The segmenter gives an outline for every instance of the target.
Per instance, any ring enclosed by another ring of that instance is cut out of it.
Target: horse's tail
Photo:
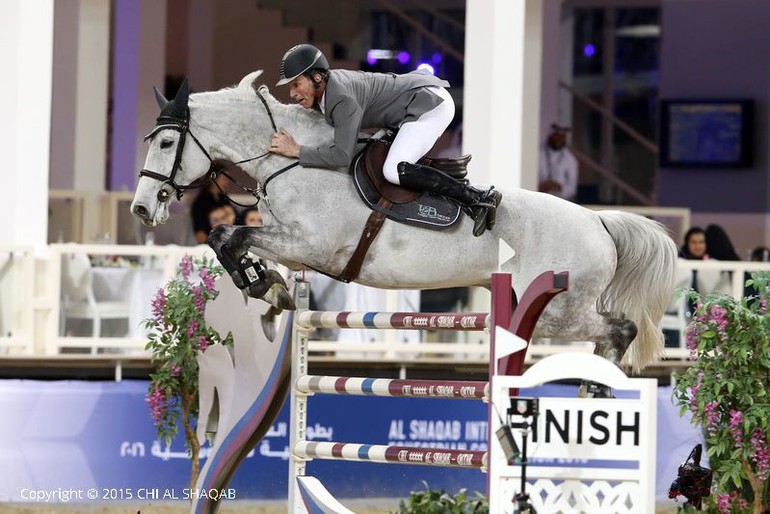
[[[677,247],[661,224],[638,215],[617,211],[599,211],[598,215],[614,241],[617,251],[617,267],[614,277],[599,299],[598,312],[622,313],[637,325],[638,332],[627,353],[624,361],[632,365],[634,370],[639,370],[659,357],[663,348],[663,335],[658,325],[671,300],[674,289],[674,278],[677,255]]]

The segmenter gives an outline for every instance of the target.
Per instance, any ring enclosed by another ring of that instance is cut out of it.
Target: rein
[[[143,168],[139,173],[139,177],[148,177],[162,182],[157,198],[161,202],[169,201],[171,195],[163,186],[168,185],[172,188],[177,200],[181,200],[184,193],[188,190],[202,187],[207,179],[215,184],[219,192],[228,202],[241,207],[256,207],[263,198],[269,209],[269,199],[267,193],[267,186],[270,181],[289,170],[299,165],[298,160],[278,170],[270,175],[262,185],[256,177],[257,188],[251,188],[244,186],[228,173],[224,167],[218,167],[214,160],[189,128],[190,112],[186,107],[184,119],[172,116],[161,116],[157,118],[156,125],[151,132],[144,137],[143,141],[150,139],[156,135],[159,131],[167,129],[179,131],[180,136],[171,172],[168,176]],[[175,180],[176,174],[181,169],[181,160],[187,133],[191,137],[209,161],[211,165],[205,176],[186,185],[177,184]],[[221,187],[216,181],[219,174],[226,176],[235,186],[255,197],[254,204],[242,204],[232,199]],[[266,100],[257,88],[255,92],[266,109],[273,131],[277,132],[275,121],[271,110]],[[259,155],[233,163],[235,166],[260,159],[270,155],[269,150]]]

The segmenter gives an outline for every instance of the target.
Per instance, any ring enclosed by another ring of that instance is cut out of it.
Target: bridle
[[[297,161],[273,173],[262,184],[255,178],[257,184],[256,188],[250,188],[243,185],[234,178],[211,157],[209,153],[190,129],[190,112],[189,107],[185,109],[184,117],[165,115],[161,114],[156,121],[156,125],[151,132],[144,137],[143,141],[153,138],[160,130],[174,130],[180,133],[174,161],[170,175],[166,176],[151,170],[143,169],[139,172],[139,177],[146,177],[160,181],[161,185],[157,195],[158,202],[168,202],[172,194],[163,186],[167,185],[172,188],[177,200],[181,200],[184,193],[188,190],[202,187],[206,180],[213,182],[219,191],[229,202],[242,207],[256,207],[262,199],[269,206],[269,201],[266,188],[268,183],[281,174],[298,165]],[[176,182],[176,174],[181,169],[181,161],[187,133],[210,162],[210,167],[205,175],[189,184],[183,185]],[[242,204],[234,200],[226,193],[222,189],[216,181],[219,174],[226,176],[235,186],[255,197],[254,204]],[[258,97],[264,105],[274,132],[278,132],[276,126],[273,115],[266,100],[259,91],[255,90]],[[266,151],[259,155],[233,163],[237,165],[267,157],[271,152]]]

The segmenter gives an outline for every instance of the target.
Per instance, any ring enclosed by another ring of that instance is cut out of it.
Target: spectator
[[[229,204],[218,204],[220,205],[215,205],[209,213],[208,220],[212,229],[219,225],[234,225],[236,222],[236,213],[234,207]]]
[[[208,187],[201,190],[193,202],[190,209],[196,243],[201,244],[205,243],[212,227],[209,221],[209,216],[212,210],[217,206],[223,203],[222,196],[220,192],[220,188],[223,190],[229,185],[229,180],[225,175],[221,174],[217,176],[216,182],[209,183]]]
[[[567,135],[569,128],[554,123],[551,127],[551,132],[540,155],[539,180],[539,191],[557,196],[563,199],[573,201],[577,191],[578,173],[577,161],[567,146]]]
[[[754,262],[770,262],[770,248],[762,246],[754,248],[751,252],[750,260]]]
[[[248,226],[259,227],[263,226],[263,222],[262,217],[259,211],[256,207],[248,207],[240,214],[239,219],[239,224]]]
[[[741,260],[727,234],[723,228],[718,225],[712,224],[707,226],[705,233],[705,241],[709,251],[709,255],[711,258],[723,261],[737,261]]]
[[[680,250],[680,257],[689,260],[704,260],[709,258],[707,251],[706,237],[705,232],[701,227],[692,227],[687,232],[684,239],[684,243]]]

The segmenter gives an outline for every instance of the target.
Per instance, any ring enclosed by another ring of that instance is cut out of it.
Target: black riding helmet
[[[329,64],[322,52],[314,46],[309,44],[301,44],[293,47],[286,52],[283,57],[280,66],[280,79],[276,85],[278,86],[286,84],[290,82],[302,74],[312,69],[318,69],[329,70]]]

